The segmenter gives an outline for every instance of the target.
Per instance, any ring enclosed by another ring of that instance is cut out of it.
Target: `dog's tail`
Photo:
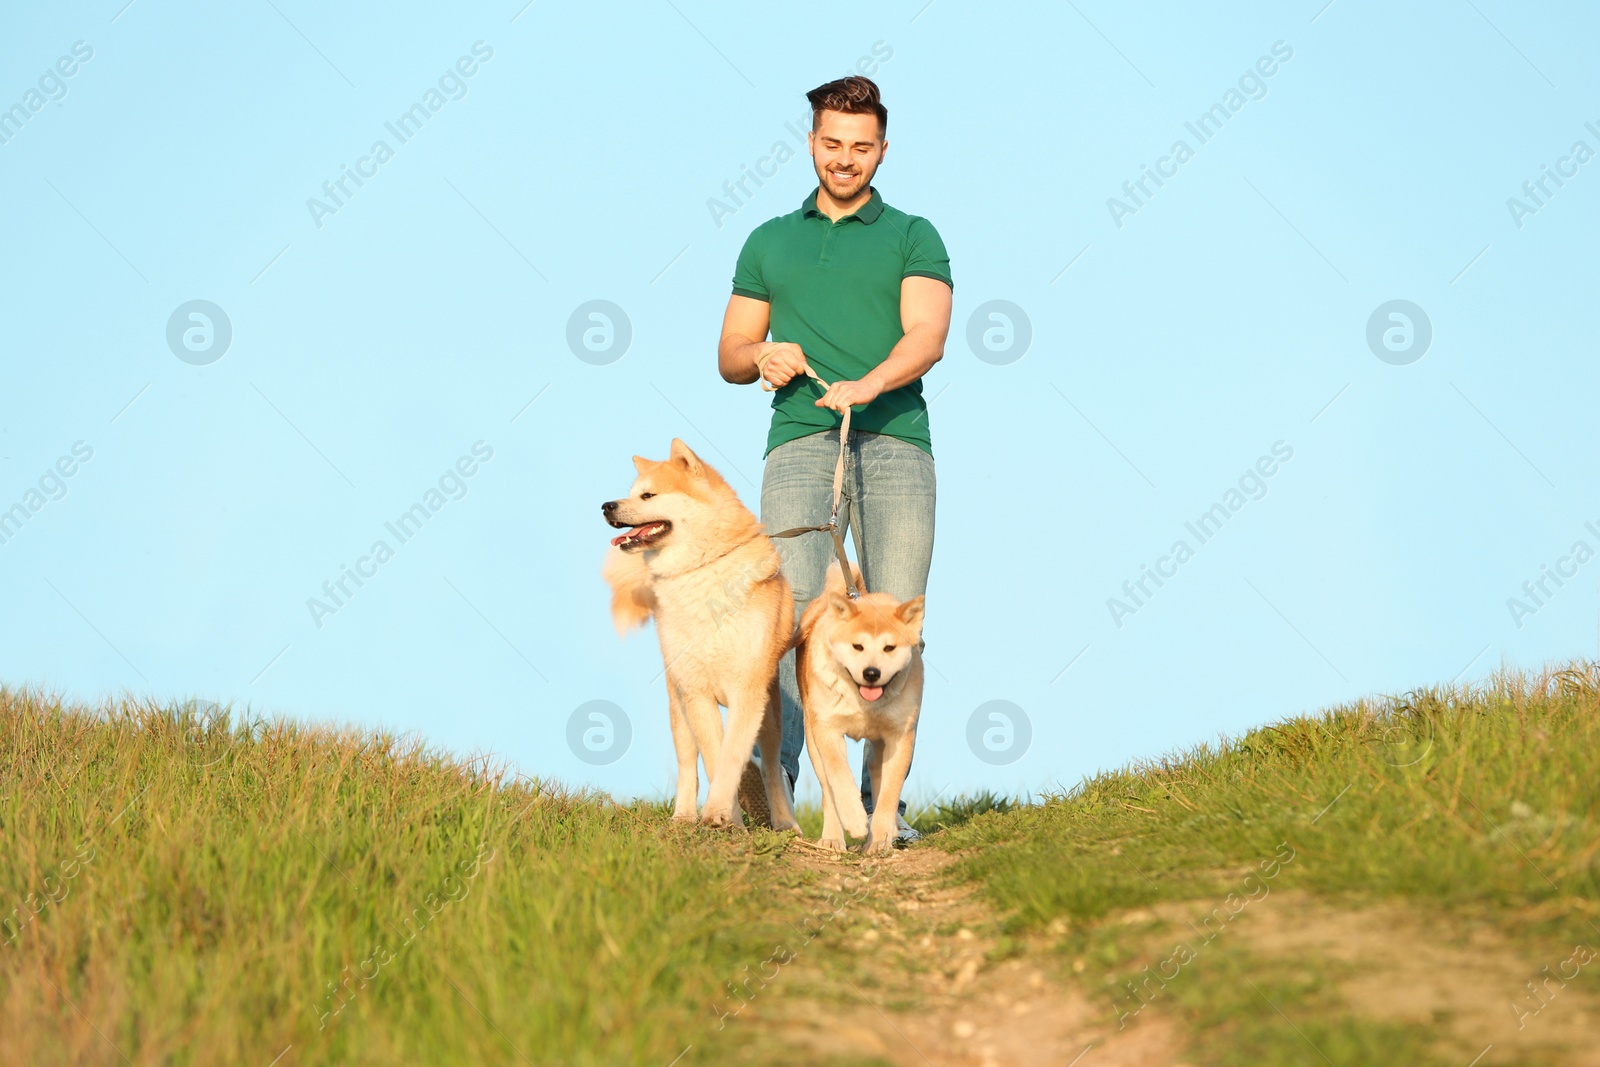
[[[612,590],[611,606],[614,624],[619,635],[625,635],[630,629],[644,625],[652,617],[656,604],[649,571],[642,557],[628,554],[617,548],[611,548],[606,555],[602,573]]]

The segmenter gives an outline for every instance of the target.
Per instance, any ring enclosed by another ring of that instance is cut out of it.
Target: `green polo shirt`
[[[886,205],[874,187],[867,204],[835,222],[817,209],[815,190],[795,212],[766,221],[749,235],[737,260],[732,293],[770,303],[770,339],[798,344],[815,372],[828,381],[858,380],[883,361],[904,334],[900,317],[901,282],[908,276],[930,277],[952,285],[948,254],[932,223]],[[932,453],[921,379],[852,408],[852,428],[895,436]],[[823,392],[814,380],[801,374],[774,393],[767,452],[793,439],[834,428],[842,418],[838,412],[814,405]]]

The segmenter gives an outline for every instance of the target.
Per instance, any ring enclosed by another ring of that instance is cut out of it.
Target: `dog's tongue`
[[[646,536],[656,531],[662,525],[657,522],[651,522],[638,525],[631,528],[622,534],[612,539],[610,543],[614,546],[619,545],[629,540],[638,538],[642,535]]]
[[[883,694],[883,686],[867,686],[863,685],[859,687],[860,695],[869,702],[877,701]]]

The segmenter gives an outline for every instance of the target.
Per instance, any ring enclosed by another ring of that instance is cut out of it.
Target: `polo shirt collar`
[[[842,217],[837,221],[841,223],[855,218],[865,224],[872,224],[882,215],[885,206],[880,193],[873,187],[868,201],[853,213]],[[803,217],[811,217],[828,218],[816,206],[818,191],[814,189],[802,204]]]

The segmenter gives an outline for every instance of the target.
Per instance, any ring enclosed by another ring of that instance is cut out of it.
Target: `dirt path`
[[[791,890],[806,899],[814,918],[800,937],[792,961],[748,1000],[734,1024],[762,1030],[761,1051],[783,1049],[788,1063],[886,1063],[902,1067],[1066,1067],[1093,1046],[1093,1067],[1175,1062],[1178,1045],[1168,1024],[1157,1022],[1117,1035],[1106,1011],[1049,976],[1054,963],[1045,944],[1005,937],[998,916],[969,886],[946,886],[940,876],[953,857],[932,848],[915,848],[875,862],[792,846],[782,858],[800,875]]]
[[[1283,958],[1315,959],[1350,972],[1337,984],[1352,1010],[1362,1017],[1429,1027],[1436,1034],[1441,1050],[1460,1062],[1475,1061],[1482,1067],[1530,1063],[1596,1064],[1595,1035],[1600,1032],[1600,1013],[1591,978],[1581,961],[1592,956],[1569,946],[1553,947],[1544,960],[1489,925],[1423,914],[1396,902],[1374,902],[1359,909],[1337,908],[1304,892],[1280,894],[1275,908],[1262,909],[1256,921],[1241,930],[1244,942],[1258,953]]]
[[[1065,961],[1054,948],[1059,930],[1025,939],[1004,934],[1002,917],[969,886],[942,877],[955,858],[934,848],[918,847],[875,862],[791,843],[777,861],[790,871],[788,907],[810,914],[765,979],[745,983],[726,1022],[757,1036],[745,1050],[750,1062],[889,1064],[900,1067],[1102,1067],[1185,1063],[1188,1038],[1162,1010],[1143,1013],[1137,1024],[1119,1031],[1107,999],[1061,975]],[[1285,892],[1259,908],[1229,936],[1263,960],[1293,960],[1328,973],[1347,1009],[1362,1018],[1427,1027],[1450,1062],[1590,1064],[1600,1000],[1584,981],[1549,985],[1542,1009],[1526,983],[1549,977],[1526,946],[1516,946],[1487,925],[1420,913],[1397,902],[1372,902],[1353,908],[1336,906],[1301,892]],[[1131,974],[1171,944],[1171,929],[1206,913],[1203,902],[1174,902],[1106,917],[1133,944],[1153,949],[1124,968]]]

